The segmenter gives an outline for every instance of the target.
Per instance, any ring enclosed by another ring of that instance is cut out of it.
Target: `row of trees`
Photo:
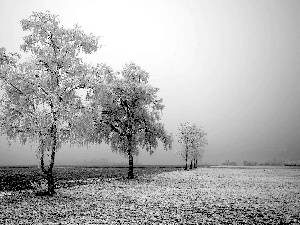
[[[284,165],[285,166],[300,166],[300,160],[285,160]]]
[[[171,149],[172,135],[168,134],[160,120],[160,114],[164,107],[161,99],[157,97],[158,89],[148,84],[149,74],[134,63],[126,64],[121,71],[115,72],[108,66],[104,64],[92,65],[83,62],[79,55],[95,53],[99,48],[98,37],[85,34],[77,24],[71,29],[67,29],[60,25],[58,17],[47,12],[39,13],[35,12],[27,19],[21,20],[21,25],[24,31],[28,31],[31,33],[24,37],[24,43],[20,49],[30,54],[30,58],[21,62],[19,53],[6,53],[5,47],[0,49],[0,69],[1,89],[5,91],[1,101],[1,108],[0,123],[1,133],[6,135],[8,140],[14,141],[18,138],[24,145],[27,141],[37,144],[37,154],[39,158],[41,168],[47,179],[49,196],[54,194],[53,167],[56,153],[63,144],[69,143],[80,146],[100,143],[103,141],[110,145],[113,151],[126,155],[129,159],[129,165],[128,178],[133,178],[133,156],[138,154],[140,148],[145,148],[151,155],[158,144],[159,139],[163,144],[165,149]],[[88,92],[85,101],[79,96],[78,91]],[[47,154],[50,161],[48,166],[45,165],[45,158]]]
[[[298,161],[292,161],[288,160],[282,161],[277,161],[274,159],[275,160],[270,160],[263,162],[260,163],[256,161],[250,161],[244,160],[242,164],[244,165],[242,166],[296,166],[300,164],[299,161],[300,163],[299,159]],[[237,162],[233,161],[232,162],[228,160],[224,162],[223,161],[222,165],[226,165],[237,166]]]
[[[24,42],[21,46],[21,50],[31,55],[28,59],[21,61],[21,56],[16,53],[7,53],[5,48],[0,48],[0,74],[1,88],[4,92],[1,101],[1,109],[0,122],[1,134],[5,134],[9,141],[20,140],[22,144],[28,142],[37,144],[37,154],[42,172],[46,175],[49,196],[54,194],[54,187],[53,170],[56,152],[66,143],[78,146],[86,146],[104,142],[110,145],[113,151],[125,155],[129,160],[128,178],[133,178],[133,157],[139,154],[139,149],[145,148],[151,155],[158,146],[158,141],[162,142],[166,150],[172,147],[172,135],[167,132],[160,121],[163,108],[162,99],[157,97],[158,88],[152,86],[148,83],[149,74],[134,63],[126,64],[121,71],[115,71],[106,64],[91,65],[83,62],[81,55],[94,53],[101,47],[98,42],[99,38],[91,34],[85,34],[79,26],[75,25],[71,30],[61,26],[58,16],[47,13],[39,13],[35,12],[27,19],[21,21],[22,29],[31,33],[24,37]],[[202,147],[207,144],[204,131],[196,126],[185,123],[180,126],[179,142],[184,146],[181,154],[186,162],[186,170],[188,160],[196,166],[203,153]],[[85,100],[80,97],[80,92],[86,92]],[[48,155],[49,165],[45,164]]]
[[[276,161],[275,159],[273,160],[269,160],[261,163],[248,161],[244,161],[243,164],[245,166],[295,166],[300,165],[300,160],[296,161],[290,160],[280,161]]]

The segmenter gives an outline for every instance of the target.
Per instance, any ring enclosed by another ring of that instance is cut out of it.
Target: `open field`
[[[55,197],[35,196],[31,190],[16,191],[3,193],[0,198],[0,224],[300,224],[300,169],[270,168],[199,168],[191,171],[173,171],[141,175],[138,179],[130,180],[114,178],[110,179],[88,178],[85,184],[58,188]]]

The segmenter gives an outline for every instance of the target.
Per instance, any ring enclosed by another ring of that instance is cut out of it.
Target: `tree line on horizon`
[[[66,143],[77,146],[87,146],[104,142],[110,145],[112,150],[129,158],[128,178],[133,179],[133,157],[138,155],[140,149],[144,149],[152,155],[158,146],[158,141],[162,142],[165,150],[172,148],[173,137],[166,130],[161,121],[161,113],[164,108],[163,99],[156,97],[159,89],[149,84],[149,73],[133,62],[126,64],[121,71],[115,71],[107,65],[102,63],[95,65],[85,63],[80,56],[84,54],[90,54],[100,49],[99,37],[85,34],[81,28],[77,25],[70,29],[61,26],[57,15],[53,15],[48,11],[45,13],[35,12],[27,19],[21,20],[22,29],[31,33],[23,38],[24,42],[21,46],[21,50],[26,53],[30,53],[30,57],[23,62],[19,53],[7,53],[4,47],[0,49],[0,71],[1,89],[5,91],[1,101],[1,109],[0,122],[1,134],[5,134],[10,142],[18,140],[23,144],[28,142],[37,144],[37,155],[41,169],[45,176],[48,184],[48,195],[54,195],[54,187],[53,170],[56,152]],[[200,128],[186,124],[181,126],[179,140],[183,147],[184,157],[185,161],[189,160],[196,166],[203,153],[199,148],[207,143],[205,137],[206,133]],[[86,96],[83,100],[79,95],[80,90],[84,92]],[[46,155],[49,159],[49,165],[45,165]]]
[[[299,166],[300,164],[300,160],[288,160],[282,161],[284,160],[278,161],[277,162],[274,158],[273,160],[269,160],[264,162],[250,161],[244,160],[242,163],[243,166]],[[238,166],[238,163],[235,161],[226,160],[226,161],[221,164],[221,165],[230,166]]]

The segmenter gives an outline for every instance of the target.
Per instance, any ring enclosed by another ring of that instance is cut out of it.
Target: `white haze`
[[[100,42],[104,45],[97,53],[83,58],[90,63],[105,62],[117,71],[127,62],[133,61],[150,73],[150,83],[161,89],[158,93],[164,100],[165,107],[162,120],[168,131],[173,133],[174,139],[173,151],[165,152],[161,145],[151,157],[143,150],[137,160],[141,164],[179,164],[184,162],[174,152],[180,148],[176,135],[180,123],[186,121],[202,126],[207,133],[208,145],[205,149],[204,162],[220,163],[228,159],[237,161],[250,160],[262,161],[271,160],[300,159],[300,20],[300,2],[296,0],[255,0],[203,1],[199,0],[103,1],[12,1],[2,0],[0,4],[0,45],[6,47],[8,51],[18,51],[24,35],[20,25],[20,20],[29,16],[34,11],[47,11],[58,14],[62,24],[67,28],[77,23],[88,33],[101,36]],[[107,145],[92,146],[88,149],[65,146],[57,153],[56,164],[67,164],[102,163],[107,160],[113,163],[127,162],[126,158],[111,152]],[[4,135],[0,140],[0,165],[37,164],[34,147],[29,144],[22,146],[17,143],[8,148]]]

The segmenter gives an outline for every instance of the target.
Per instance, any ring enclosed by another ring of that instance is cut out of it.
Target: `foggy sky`
[[[247,1],[243,0],[227,1],[173,0],[129,1],[19,1],[1,0],[0,5],[0,47],[6,47],[7,51],[20,52],[21,38],[28,33],[21,31],[20,20],[29,17],[33,11],[51,12],[58,15],[62,25],[70,28],[77,22],[86,33],[102,36],[99,42],[104,45],[97,53],[83,58],[87,62],[105,62],[117,71],[126,63],[132,61],[150,73],[150,84],[160,88],[158,95],[163,98],[165,106],[162,121],[174,137],[173,150],[165,152],[161,145],[151,157],[143,150],[138,158],[139,164],[179,164],[184,162],[175,152],[180,148],[176,136],[179,124],[186,121],[203,127],[206,132],[209,145],[206,147],[203,161],[213,163],[234,160],[240,163],[245,160],[263,161],[277,159],[300,159],[300,5],[299,1],[283,0]],[[95,160],[106,159],[114,163],[127,162],[126,158],[111,152],[109,146],[102,145],[85,148],[71,148],[65,145],[56,155],[56,164],[81,164]],[[0,139],[0,165],[37,164],[34,146],[15,143],[8,148],[6,139],[3,135]]]

